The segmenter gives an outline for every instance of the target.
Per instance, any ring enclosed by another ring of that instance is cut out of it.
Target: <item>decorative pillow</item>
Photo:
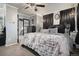
[[[58,28],[50,28],[49,31],[49,33],[53,34],[58,32]]]

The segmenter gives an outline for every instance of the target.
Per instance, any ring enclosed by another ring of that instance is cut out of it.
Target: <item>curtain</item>
[[[68,9],[60,11],[60,24],[63,25],[70,24],[70,31],[74,31],[75,29],[75,8],[72,8]]]
[[[51,28],[49,27],[53,26],[53,13],[45,15],[43,17],[43,28],[46,29]]]
[[[79,5],[78,3],[77,12],[77,29],[79,33]]]

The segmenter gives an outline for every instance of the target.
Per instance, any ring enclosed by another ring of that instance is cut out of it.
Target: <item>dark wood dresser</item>
[[[2,33],[0,33],[0,46],[4,46],[6,42],[6,29],[4,27],[4,31],[3,29]]]

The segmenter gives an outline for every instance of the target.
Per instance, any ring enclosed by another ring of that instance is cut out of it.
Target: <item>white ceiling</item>
[[[76,5],[78,4],[72,3],[41,3],[45,5],[45,7],[43,8],[38,7],[38,11],[36,12],[35,13],[34,9],[30,8],[29,9],[25,9],[26,6],[28,6],[24,3],[9,3],[9,4],[18,8],[18,12],[21,12],[27,14],[36,14],[37,12],[38,15],[42,15],[50,13],[54,13],[54,12],[62,10],[73,7]]]

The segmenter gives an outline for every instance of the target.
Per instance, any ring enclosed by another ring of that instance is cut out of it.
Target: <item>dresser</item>
[[[1,46],[5,45],[6,41],[6,31],[4,27],[4,29],[1,33],[0,31],[0,46]]]

